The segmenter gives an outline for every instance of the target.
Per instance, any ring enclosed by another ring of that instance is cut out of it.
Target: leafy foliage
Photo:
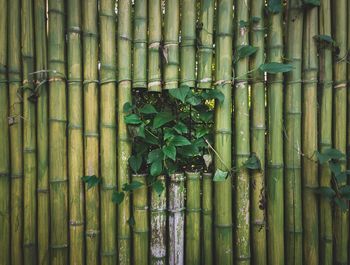
[[[276,62],[271,62],[269,63],[261,64],[259,67],[260,70],[267,73],[272,74],[282,73],[289,72],[293,70],[293,65],[289,64],[285,64]]]
[[[87,188],[89,189],[96,186],[100,183],[101,183],[101,178],[99,178],[95,175],[90,175],[92,176],[84,176],[81,178],[84,183],[87,184]]]

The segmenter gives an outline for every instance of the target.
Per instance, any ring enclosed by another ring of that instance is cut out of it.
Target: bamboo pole
[[[22,250],[23,242],[23,156],[22,121],[22,94],[20,89],[21,85],[21,67],[20,40],[21,36],[20,25],[21,18],[20,13],[20,0],[8,1],[8,12],[9,16],[8,25],[8,65],[9,99],[9,114],[10,136],[10,152],[11,174],[11,248],[11,264],[23,264],[23,254]]]
[[[174,0],[172,1],[167,1],[165,2],[164,33],[164,53],[166,57],[164,67],[164,88],[167,89],[178,88],[179,70],[179,25],[180,25],[179,21],[180,19],[179,0]]]
[[[198,69],[197,82],[198,88],[207,89],[212,88],[212,70],[213,48],[213,42],[214,18],[214,14],[215,0],[201,0],[200,9],[200,13],[199,24],[201,28],[199,33],[198,64]]]
[[[148,24],[148,33],[149,31],[148,40],[148,91],[160,92],[162,88],[161,85],[161,67],[160,52],[161,46],[162,35],[161,27],[162,29],[161,14],[161,0],[150,0],[148,3],[148,13],[149,17]]]
[[[283,111],[283,75],[280,73],[276,74],[268,74],[268,136],[267,157],[268,161],[267,182],[267,212],[268,232],[267,236],[268,246],[268,264],[284,264],[284,229],[283,184],[283,146],[282,123],[283,119],[282,115]],[[269,29],[267,45],[267,62],[282,62],[283,52],[282,27],[282,13],[269,13]]]
[[[9,122],[8,124],[9,108],[7,78],[7,30],[8,22],[7,9],[8,3],[4,0],[0,1],[0,35],[2,36],[0,40],[0,114],[0,168],[0,192],[1,196],[0,201],[0,212],[2,213],[0,216],[0,234],[2,235],[0,239],[0,248],[2,253],[0,256],[0,264],[3,265],[10,264],[10,210],[10,170],[9,135]]]
[[[213,195],[213,185],[212,180],[213,176],[212,173],[203,173],[202,188],[202,235],[203,233],[202,242],[202,261],[204,265],[209,265],[214,264],[213,261],[213,199],[212,201]]]
[[[167,219],[166,215],[167,197],[167,192],[165,176],[158,176],[158,180],[165,189],[163,191],[159,196],[154,188],[152,188],[151,193],[150,221],[151,228],[150,243],[150,264],[155,265],[163,265],[167,264],[166,258],[167,256],[167,232],[166,234],[167,229],[166,225]]]
[[[126,102],[131,102],[131,43],[132,39],[131,30],[131,0],[120,0],[118,3],[118,10],[124,10],[118,14],[118,63],[118,137],[117,135],[118,165],[117,169],[118,175],[117,182],[118,190],[121,191],[124,183],[129,183],[129,176],[128,159],[131,153],[131,145],[128,136],[128,131],[124,119],[123,107]],[[131,249],[130,238],[130,228],[128,222],[130,215],[130,199],[128,194],[126,194],[123,203],[119,205],[118,212],[118,260],[120,264],[129,264],[130,262]]]
[[[260,71],[255,71],[252,73],[251,92],[251,114],[252,118],[251,143],[251,152],[256,154],[260,161],[262,170],[257,170],[252,172],[251,187],[251,247],[253,264],[260,265],[267,265],[266,225],[265,180],[265,132],[266,128],[265,119],[265,89],[264,74]],[[258,1],[254,0],[251,3],[251,17],[260,18],[251,26],[250,41],[252,46],[257,48],[256,53],[251,56],[250,66],[250,70],[256,69],[265,61],[265,43],[264,38],[266,29],[264,15],[265,1],[261,0]]]
[[[196,60],[196,0],[181,0],[181,32],[180,55],[180,85],[186,85],[190,87],[195,87],[196,75],[196,66],[195,68]]]
[[[148,258],[149,236],[149,229],[148,206],[148,191],[146,179],[146,175],[133,175],[132,178],[133,181],[137,181],[143,184],[143,186],[133,192],[133,214],[135,222],[133,229],[133,264],[148,265]]]
[[[201,225],[201,186],[201,174],[198,172],[186,172],[186,210],[185,243],[186,247],[185,252],[185,264],[190,264],[197,265],[202,264],[201,261]]]
[[[134,25],[133,56],[133,78],[132,76],[133,85],[132,83],[133,88],[147,88],[147,18],[147,0],[140,0],[135,2],[134,13]]]
[[[184,215],[185,205],[185,189],[184,182],[185,178],[183,173],[176,173],[171,175],[170,174],[169,193],[169,200],[168,209],[169,217],[168,221],[169,227],[169,259],[168,263],[171,265],[180,265],[184,264],[184,239],[185,219]]]
[[[51,227],[50,232],[50,256],[51,264],[68,264],[68,218],[67,214],[68,210],[67,192],[67,150],[66,145],[67,141],[66,130],[67,117],[66,108],[66,92],[65,45],[65,37],[64,16],[65,8],[64,1],[50,0],[48,12],[49,14],[48,34],[49,38],[49,68],[50,72],[49,77],[50,86],[49,99],[49,143],[50,149],[49,153],[50,199],[50,223]]]
[[[116,156],[117,152],[116,147],[116,114],[115,110],[116,94],[116,40],[115,35],[116,29],[115,16],[115,1],[111,0],[101,0],[100,4],[100,54],[101,66],[100,70],[101,88],[100,104],[101,118],[100,123],[101,137],[100,141],[101,155],[101,175],[102,179],[101,196],[101,264],[115,264],[116,262],[116,215],[116,207],[112,201],[112,194],[116,187],[116,177],[117,173],[116,168],[117,163]]]
[[[235,223],[236,227],[235,232],[235,250],[236,264],[250,264],[250,228],[249,221],[250,217],[249,208],[250,203],[249,196],[250,192],[249,185],[250,176],[248,170],[244,166],[245,161],[250,157],[250,133],[249,125],[250,125],[248,100],[248,70],[249,72],[248,56],[236,62],[234,68],[237,78],[235,81],[234,99],[235,109],[235,165],[238,170],[235,177],[235,208],[236,206]],[[240,24],[244,21],[249,21],[249,10],[250,6],[246,0],[236,0],[235,5],[235,10],[236,14],[235,21],[235,29],[237,35],[235,39],[235,47],[236,51],[241,47],[249,43],[248,27]]]
[[[81,2],[77,0],[68,1],[68,21],[67,25],[68,29],[67,54],[68,64],[67,62],[68,80],[68,165],[69,187],[69,214],[70,252],[75,254],[70,256],[70,264],[83,264],[84,260],[84,190],[81,178],[84,174],[83,130],[83,97],[82,74],[81,34]]]
[[[285,147],[284,151],[285,167],[284,166],[285,174],[285,220],[286,252],[286,264],[302,264],[303,257],[302,252],[303,235],[302,232],[302,201],[301,178],[301,120],[301,92],[302,68],[303,30],[303,4],[301,0],[294,0],[289,2],[288,9],[287,28],[288,32],[287,36],[287,41],[286,56],[289,63],[293,65],[294,70],[286,74],[285,106],[284,110],[285,116]]]
[[[319,78],[321,87],[320,126],[320,134],[319,139],[320,151],[323,152],[327,149],[332,147],[332,92],[332,83],[333,79],[332,70],[332,48],[329,47],[319,48],[319,70],[320,74]],[[320,196],[320,264],[325,265],[333,265],[333,245],[332,208],[331,201],[327,198]],[[319,14],[319,27],[320,35],[326,35],[331,36],[332,32],[331,27],[331,10],[330,6],[331,4],[329,0],[322,0],[321,2]],[[320,187],[331,187],[331,173],[328,165],[320,165]]]
[[[85,0],[82,5],[83,15],[82,23],[83,33],[83,46],[84,80],[83,84],[84,88],[84,164],[85,176],[99,175],[99,143],[98,112],[98,70],[97,66],[98,62],[98,36],[97,13],[97,0]],[[85,229],[86,255],[86,264],[99,264],[99,241],[100,235],[99,202],[99,192],[98,185],[90,189],[85,188],[85,204],[86,224]]]
[[[216,102],[215,109],[215,149],[218,154],[215,158],[215,168],[224,171],[229,171],[231,168],[231,119],[231,114],[232,103],[231,94],[232,72],[231,68],[232,64],[232,24],[233,12],[232,10],[233,0],[219,0],[217,6],[217,18],[216,41],[215,47],[216,51],[215,60],[215,72],[216,86],[225,96],[223,103]],[[215,239],[215,261],[219,264],[233,264],[233,246],[232,217],[232,194],[231,177],[230,173],[225,181],[216,182],[214,186],[215,190],[214,201],[214,205],[221,207],[214,207]]]
[[[333,25],[334,38],[339,50],[339,54],[333,63],[334,77],[334,85],[333,114],[335,118],[333,126],[333,147],[345,154],[346,152],[346,141],[347,101],[346,97],[347,93],[347,64],[346,60],[347,52],[347,19],[347,1],[340,0],[334,2],[331,8],[334,12],[332,16],[334,20]],[[345,212],[337,206],[335,206],[334,219],[334,236],[335,240],[334,255],[335,262],[339,264],[346,264],[348,260],[349,221],[349,216],[348,212]],[[345,185],[346,181],[338,183],[339,186]],[[345,168],[345,161],[342,167],[343,171]]]

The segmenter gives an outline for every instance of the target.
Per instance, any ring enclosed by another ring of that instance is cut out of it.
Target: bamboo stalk
[[[100,105],[101,115],[100,127],[101,133],[100,145],[101,151],[101,175],[102,179],[101,198],[101,264],[116,264],[116,252],[117,248],[116,243],[116,207],[112,201],[112,194],[116,187],[116,156],[117,152],[116,147],[116,115],[115,111],[116,93],[116,41],[114,33],[116,32],[115,13],[115,1],[111,0],[101,0],[100,4],[100,51],[101,69],[100,67],[101,89]]]
[[[186,221],[185,232],[186,230],[185,239],[185,243],[186,247],[185,252],[185,264],[201,264],[201,238],[200,234],[201,226],[201,200],[200,196],[201,190],[201,176],[199,172],[186,172]]]
[[[215,0],[201,0],[199,24],[201,28],[200,27],[199,37],[198,60],[198,69],[197,82],[198,88],[207,89],[212,88],[212,70],[213,48],[213,42],[214,18],[214,14]]]
[[[167,254],[167,248],[166,244],[167,240],[166,214],[167,196],[167,191],[165,177],[163,176],[159,176],[158,179],[161,183],[165,189],[159,196],[153,187],[151,194],[151,204],[150,223],[151,227],[150,250],[150,263],[153,265],[163,265],[167,264],[166,260]]]
[[[215,70],[216,88],[220,90],[225,96],[223,103],[216,102],[215,109],[215,149],[218,154],[215,158],[215,168],[224,171],[229,171],[232,165],[231,158],[231,135],[232,131],[231,124],[231,115],[232,103],[231,94],[232,72],[231,68],[232,64],[232,24],[233,12],[232,10],[233,0],[219,0],[217,6],[217,18],[216,41],[215,47],[216,51],[215,60]],[[214,189],[215,187],[214,205],[220,205],[220,207],[214,207],[215,237],[215,261],[219,264],[233,264],[233,245],[232,216],[232,194],[231,177],[230,173],[225,181],[215,182]]]
[[[21,36],[20,25],[21,18],[20,13],[20,0],[8,1],[8,12],[9,16],[8,25],[8,65],[9,99],[9,114],[10,136],[10,152],[11,174],[11,248],[11,264],[23,264],[23,251],[22,253],[23,240],[23,160],[22,115],[21,79],[21,53],[20,40]]]
[[[288,29],[286,54],[288,62],[293,65],[294,70],[286,74],[285,107],[285,147],[284,151],[285,167],[284,166],[285,174],[285,220],[286,252],[286,264],[302,264],[302,250],[303,237],[302,230],[302,201],[301,178],[301,158],[300,154],[301,142],[301,95],[302,65],[303,31],[303,4],[301,0],[294,0],[289,3],[287,11],[288,15],[287,25]]]
[[[124,183],[129,183],[129,170],[128,159],[131,153],[131,145],[129,140],[127,127],[124,121],[123,105],[127,102],[131,102],[131,42],[132,38],[131,31],[131,0],[120,0],[118,3],[118,10],[124,10],[118,14],[118,63],[118,133],[117,146],[118,154],[117,168],[118,176],[117,180],[118,190],[121,191]],[[131,248],[130,237],[130,228],[128,222],[130,215],[130,199],[128,194],[126,194],[123,203],[119,205],[118,212],[118,260],[120,264],[129,264],[130,262]]]
[[[319,78],[321,86],[320,129],[320,138],[319,143],[321,152],[323,152],[327,149],[332,147],[332,83],[333,79],[332,70],[332,52],[331,48],[325,48],[319,48],[319,68],[320,76]],[[332,208],[331,201],[327,198],[320,196],[320,264],[325,265],[333,265],[333,253]],[[321,2],[319,14],[319,27],[320,35],[332,35],[331,24],[331,15],[330,0],[322,0]],[[331,173],[328,165],[320,165],[320,187],[331,187]]]
[[[282,133],[283,109],[283,75],[280,73],[276,74],[268,74],[268,148],[267,157],[268,161],[267,182],[267,212],[268,232],[267,236],[268,246],[268,264],[284,264],[284,229],[283,184],[283,137]],[[269,62],[282,62],[283,52],[282,27],[282,14],[281,13],[269,13],[269,29],[267,47],[267,57]]]
[[[142,187],[133,192],[133,215],[135,220],[135,224],[133,228],[133,264],[148,265],[148,258],[149,236],[149,232],[148,205],[148,191],[146,179],[146,175],[133,175],[132,178],[133,181],[137,181],[144,184]]]
[[[213,176],[212,173],[203,173],[202,190],[202,229],[203,233],[202,244],[202,261],[204,265],[209,265],[213,264],[213,199],[212,201],[213,195],[213,185],[212,180]]]
[[[82,74],[81,34],[81,4],[79,0],[68,1],[68,21],[67,25],[68,29],[67,55],[68,61],[68,112],[68,165],[69,187],[69,212],[70,252],[75,254],[70,256],[70,264],[83,264],[84,260],[84,187],[81,178],[84,174],[83,130],[83,97]]]
[[[249,158],[250,154],[249,110],[248,101],[248,76],[249,66],[248,57],[245,57],[236,62],[234,69],[235,69],[235,75],[239,77],[239,78],[235,80],[235,94],[234,92],[235,107],[235,165],[238,170],[235,181],[235,203],[236,209],[235,222],[236,226],[235,235],[235,250],[236,264],[250,264],[250,231],[249,218],[250,220],[249,206],[250,202],[249,197],[249,178],[250,178],[248,170],[244,166],[245,161]],[[249,6],[245,0],[236,0],[235,5],[236,18],[235,19],[235,26],[236,32],[235,45],[236,51],[241,47],[249,43],[248,27],[241,25],[242,21],[249,21],[249,16],[248,12]]]
[[[134,29],[133,52],[133,85],[132,83],[133,88],[147,88],[147,18],[147,0],[140,0],[135,2],[134,13]]]
[[[181,0],[181,32],[180,55],[180,85],[186,85],[190,87],[195,87],[196,75],[196,66],[195,68],[196,60],[196,0]]]
[[[166,58],[164,68],[164,88],[167,89],[178,88],[179,68],[179,25],[180,25],[179,21],[180,19],[179,0],[175,0],[173,1],[166,1],[165,11],[164,34],[164,50]]]
[[[185,205],[185,189],[184,182],[185,178],[183,173],[176,173],[171,175],[170,174],[169,193],[169,199],[168,209],[169,217],[168,221],[169,227],[169,259],[168,263],[171,265],[180,265],[184,264],[184,237],[185,219],[184,215]]]
[[[333,114],[335,118],[333,126],[333,147],[346,154],[346,143],[347,97],[346,99],[347,91],[347,64],[346,60],[347,52],[347,19],[347,1],[340,0],[334,2],[331,9],[335,12],[331,15],[334,19],[333,26],[334,38],[339,50],[339,54],[333,63],[334,77],[334,85]],[[335,240],[334,255],[335,262],[339,264],[346,264],[348,260],[349,221],[349,213],[343,211],[337,206],[335,206],[334,219],[334,236]],[[346,181],[338,183],[339,186],[345,185]],[[344,162],[341,169],[344,170],[346,165],[344,160]]]
[[[9,112],[8,106],[9,107],[7,79],[7,29],[8,23],[7,9],[8,3],[4,0],[0,1],[0,35],[2,36],[0,40],[0,114],[0,168],[0,212],[2,213],[0,216],[0,234],[2,235],[0,239],[0,248],[2,253],[0,256],[0,264],[3,265],[10,264],[10,210],[10,174],[9,131],[9,124],[8,120]]]
[[[267,259],[266,229],[265,176],[265,132],[266,128],[265,117],[265,87],[264,76],[261,71],[255,71],[252,73],[251,94],[252,125],[251,138],[251,152],[256,154],[260,161],[262,170],[261,171],[257,170],[252,172],[251,189],[251,242],[252,258],[253,264],[260,265],[267,265]],[[264,38],[266,29],[265,28],[264,9],[265,1],[261,0],[257,1],[251,1],[251,17],[259,18],[259,20],[255,22],[251,28],[250,41],[252,46],[257,48],[256,53],[251,57],[250,66],[250,70],[256,69],[265,61],[265,45]]]
[[[148,13],[149,17],[148,24],[148,30],[149,34],[148,37],[148,91],[160,92],[162,88],[161,85],[161,65],[160,54],[162,33],[161,29],[162,25],[161,20],[161,0],[150,0],[148,3]]]
[[[48,34],[49,38],[49,68],[50,72],[49,77],[50,86],[49,101],[49,144],[50,148],[49,152],[50,200],[51,221],[50,238],[50,256],[51,264],[68,264],[68,219],[67,213],[68,209],[67,192],[67,150],[66,145],[67,141],[66,130],[67,117],[66,108],[66,87],[65,83],[66,79],[65,58],[65,39],[64,14],[65,8],[64,1],[50,0],[48,12],[49,14]]]

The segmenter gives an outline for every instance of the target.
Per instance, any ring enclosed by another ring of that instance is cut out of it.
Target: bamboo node
[[[101,80],[100,83],[101,86],[104,85],[112,83],[116,83],[119,81],[116,79],[104,79],[106,80]]]
[[[66,182],[68,182],[68,179],[51,179],[48,181],[52,184],[56,184],[57,183],[58,184]]]
[[[53,244],[49,246],[51,247],[49,248],[54,249],[63,249],[68,248],[69,245],[68,244],[54,245]]]
[[[186,212],[190,212],[188,213],[195,212],[200,212],[203,210],[200,208],[186,208]]]
[[[0,172],[0,177],[9,177],[10,175],[10,173],[8,172]]]
[[[148,48],[151,49],[159,49],[161,45],[162,44],[158,41],[159,42],[154,42],[149,44]]]
[[[216,80],[218,81],[214,82],[214,85],[217,86],[222,86],[226,84],[233,84],[233,81],[231,80]]]
[[[139,229],[141,230],[139,230],[134,228],[133,231],[133,233],[138,234],[142,234],[149,233],[149,230],[148,229],[144,230]]]
[[[151,88],[157,86],[161,86],[161,82],[159,81],[152,81],[154,82],[149,82],[148,84],[148,88]]]
[[[49,189],[44,188],[46,189],[39,189],[38,187],[37,191],[38,195],[40,193],[49,193]]]
[[[132,38],[128,37],[130,36],[124,35],[119,35],[118,38],[122,40],[126,40],[127,41],[132,42]]]
[[[85,222],[83,221],[78,221],[70,220],[69,223],[69,225],[74,227],[77,226],[83,226]]]
[[[99,82],[99,80],[84,80],[83,83],[83,85],[87,85],[93,83],[98,84]]]
[[[237,261],[244,261],[249,260],[252,258],[249,256],[238,256],[236,257]]]
[[[99,230],[86,230],[85,235],[90,238],[93,238],[97,236],[100,232]]]
[[[65,16],[65,14],[62,10],[52,8],[48,9],[48,11],[49,15],[50,13],[54,13]]]
[[[180,213],[185,211],[185,207],[181,207],[183,208],[171,209],[166,210],[171,214]]]
[[[11,179],[22,179],[23,177],[23,173],[18,174],[14,173],[11,173]]]
[[[82,31],[82,29],[78,26],[71,26],[73,27],[69,27],[67,30],[67,32],[72,33],[80,34]]]
[[[337,82],[335,86],[334,87],[335,89],[342,88],[346,88],[347,87],[347,83],[345,81],[343,82]]]
[[[24,148],[23,151],[23,153],[35,153],[36,149],[34,148]]]
[[[217,228],[226,228],[231,229],[233,226],[232,222],[231,224],[220,224],[214,223],[214,227]]]
[[[109,257],[116,256],[117,255],[117,251],[115,250],[116,251],[104,252],[102,251],[100,252],[101,256]]]

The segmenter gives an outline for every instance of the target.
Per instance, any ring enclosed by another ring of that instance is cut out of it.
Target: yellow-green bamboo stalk
[[[267,158],[268,168],[266,181],[267,183],[267,214],[268,232],[267,236],[268,246],[268,264],[284,264],[284,218],[283,174],[283,99],[283,76],[281,72],[277,74],[268,74],[268,147]],[[282,25],[282,12],[269,14],[269,29],[267,47],[267,62],[282,62],[283,54]],[[270,0],[272,5],[273,0]]]
[[[118,15],[118,62],[118,132],[117,145],[118,155],[117,168],[118,176],[117,180],[118,190],[121,191],[124,183],[129,183],[129,168],[128,159],[131,153],[131,146],[128,134],[127,126],[124,121],[123,105],[127,102],[131,102],[131,42],[132,38],[131,17],[131,0],[120,0],[118,3],[118,10],[123,10]],[[124,202],[118,206],[118,260],[119,264],[129,264],[131,257],[130,228],[128,222],[130,215],[130,199],[128,194],[125,194]]]
[[[174,0],[172,1],[166,1],[164,23],[164,54],[165,58],[164,71],[164,88],[167,89],[178,88],[179,68],[179,22],[180,18],[179,9],[179,0]]]
[[[332,47],[320,46],[319,49],[319,74],[320,72],[319,80],[321,86],[320,123],[320,134],[319,138],[320,150],[322,152],[332,147],[332,83],[333,79],[332,70]],[[320,196],[320,253],[320,264],[325,265],[333,265],[333,238],[332,215],[332,206],[331,201],[327,198]],[[320,35],[326,35],[331,36],[332,32],[331,27],[331,0],[322,0],[321,2],[319,14],[319,30]],[[326,164],[320,166],[320,187],[331,187],[331,173],[328,165]]]
[[[207,89],[212,88],[212,69],[213,47],[213,42],[214,18],[214,14],[215,0],[201,0],[200,9],[200,15],[199,22],[200,30],[199,34],[198,63],[198,67],[197,84],[198,88]]]
[[[201,226],[201,213],[200,215],[201,207],[201,200],[200,196],[201,192],[201,176],[199,172],[186,172],[186,207],[185,246],[186,246],[185,253],[185,264],[201,264],[201,240],[200,232]]]
[[[249,128],[250,122],[249,118],[248,93],[248,72],[249,70],[248,57],[245,57],[238,60],[235,64],[235,74],[237,78],[235,81],[235,94],[234,92],[235,101],[235,164],[238,171],[236,174],[235,187],[235,205],[236,209],[235,220],[236,227],[235,232],[235,250],[236,264],[250,264],[250,226],[248,220],[250,219],[249,206],[250,202],[249,197],[249,183],[250,185],[248,169],[244,168],[244,162],[250,157],[250,133]],[[241,47],[249,44],[248,27],[242,25],[242,21],[249,21],[249,13],[248,15],[249,6],[248,2],[243,0],[235,0],[235,10],[236,14],[235,21],[235,28],[236,32],[235,43],[236,52]]]
[[[186,85],[190,87],[194,87],[196,79],[196,65],[195,67],[196,59],[196,0],[181,0],[181,33],[180,56],[180,85]]]
[[[81,178],[84,174],[83,132],[83,97],[82,74],[81,34],[81,2],[77,0],[68,1],[68,17],[67,30],[68,34],[67,49],[67,57],[68,61],[67,65],[68,79],[68,165],[69,187],[69,211],[70,253],[75,253],[70,255],[70,264],[83,264],[84,260],[84,187]]]
[[[0,257],[0,264],[3,265],[10,264],[10,190],[10,170],[9,135],[9,121],[8,123],[9,110],[7,78],[7,23],[8,19],[7,12],[7,0],[2,0],[0,3],[0,34],[2,37],[0,40],[0,140],[0,192],[1,196],[0,201],[0,212],[2,213],[0,216],[0,234],[2,235],[0,239],[0,248],[2,253]]]
[[[347,110],[347,64],[346,60],[347,52],[347,9],[348,1],[344,0],[340,0],[336,1],[332,1],[332,5],[331,10],[333,11],[332,16],[334,20],[333,25],[334,38],[338,46],[339,52],[333,63],[334,75],[334,85],[333,114],[335,118],[333,125],[333,147],[345,154],[346,152],[346,132]],[[338,264],[347,264],[348,260],[349,221],[349,213],[342,210],[339,206],[335,206],[334,221],[333,225],[334,229],[335,246],[334,249],[334,261]],[[339,186],[345,185],[347,181],[338,183]],[[345,166],[345,160],[341,167],[344,171],[346,164]]]
[[[232,166],[231,141],[231,135],[232,131],[231,118],[232,101],[231,96],[232,84],[232,28],[233,12],[232,10],[233,0],[219,0],[217,6],[217,18],[216,41],[215,72],[216,86],[225,96],[223,103],[216,102],[215,109],[215,149],[218,155],[215,156],[215,168],[224,171],[230,171]],[[231,177],[230,173],[225,181],[215,183],[214,205],[220,205],[220,207],[214,207],[215,241],[214,250],[215,248],[215,255],[214,260],[219,264],[233,264],[233,239],[232,216],[232,194]]]
[[[84,164],[85,176],[99,176],[99,152],[98,107],[98,49],[97,0],[87,0],[83,2],[83,18],[82,22],[83,34],[83,44],[84,80],[83,84],[84,88]],[[85,230],[86,252],[86,264],[99,264],[99,240],[100,236],[99,211],[99,191],[98,186],[89,189],[85,189],[85,203],[86,223]]]
[[[213,262],[213,207],[213,185],[212,180],[213,176],[212,173],[203,173],[202,188],[202,235],[203,233],[202,242],[202,263],[206,265],[216,264]]]
[[[253,71],[252,75],[251,90],[252,126],[251,135],[251,152],[256,154],[260,161],[262,170],[252,171],[251,190],[251,247],[253,264],[260,265],[267,265],[266,226],[265,182],[265,132],[266,128],[265,119],[265,87],[264,76],[261,71]],[[252,24],[250,38],[251,45],[257,48],[256,53],[251,56],[250,66],[250,70],[256,69],[265,61],[265,43],[264,38],[266,29],[265,28],[264,12],[265,4],[265,0],[251,0],[251,18],[255,17],[259,19]]]
[[[133,75],[132,79],[133,83],[132,84],[133,88],[147,88],[147,0],[140,0],[135,2],[134,13],[134,28],[133,51]]]
[[[150,0],[148,3],[148,13],[149,17],[148,24],[148,30],[149,34],[148,37],[148,91],[160,92],[162,88],[161,83],[161,65],[160,54],[162,34],[161,7],[161,0]]]
[[[116,177],[117,173],[116,168],[117,163],[116,156],[117,152],[116,147],[116,114],[115,110],[116,94],[116,41],[115,34],[116,30],[115,15],[115,1],[111,0],[101,0],[100,5],[100,52],[101,68],[100,72],[101,86],[100,103],[101,119],[100,123],[101,137],[100,141],[101,155],[101,175],[102,179],[101,194],[101,264],[116,264],[116,258],[116,207],[112,200],[112,196],[113,192],[116,188]]]
[[[22,56],[22,70],[23,80],[22,84],[23,94],[23,140],[24,184],[24,193],[23,197],[24,201],[23,205],[24,209],[24,229],[23,240],[24,264],[37,264],[37,254],[36,250],[37,246],[36,237],[37,239],[36,230],[36,188],[37,174],[36,151],[36,119],[35,104],[31,98],[33,95],[34,85],[33,81],[34,63],[34,32],[33,9],[33,1],[29,0],[22,0],[21,5],[21,34]]]
[[[302,264],[303,255],[302,254],[302,245],[303,241],[302,232],[302,200],[301,177],[301,104],[302,60],[303,32],[303,4],[301,0],[293,0],[289,2],[287,9],[288,14],[287,27],[287,42],[286,55],[288,62],[294,66],[293,70],[286,74],[285,107],[285,148],[284,152],[285,164],[285,220],[286,252],[286,264]]]
[[[133,214],[135,222],[133,229],[133,264],[148,265],[148,260],[149,235],[148,202],[148,191],[146,179],[146,175],[133,175],[131,180],[139,182],[143,184],[143,186],[133,192]]]
[[[11,264],[23,264],[23,254],[22,250],[23,242],[23,158],[23,148],[22,127],[23,123],[22,114],[21,79],[21,64],[20,60],[21,56],[21,44],[20,40],[21,36],[20,25],[21,18],[20,13],[20,0],[15,0],[11,1],[8,1],[8,12],[9,16],[8,25],[8,65],[9,99],[9,114],[10,136],[10,151],[11,173],[11,248]]]

